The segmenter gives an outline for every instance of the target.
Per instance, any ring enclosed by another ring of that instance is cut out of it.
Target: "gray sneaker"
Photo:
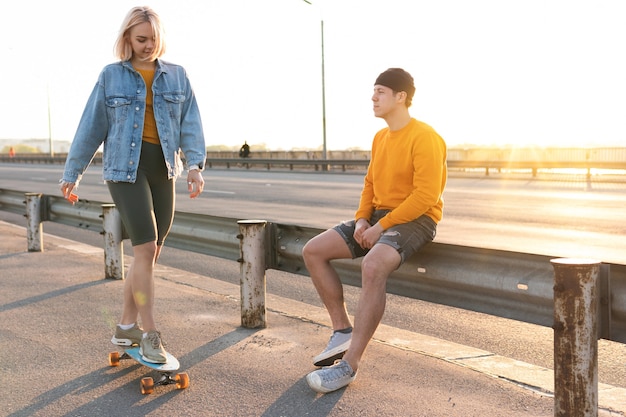
[[[148,332],[146,336],[141,339],[140,345],[140,349],[139,353],[142,355],[142,359],[147,362],[154,363],[165,363],[167,360],[166,352],[163,346],[161,339],[160,332],[154,330],[149,332]]]
[[[317,370],[308,374],[306,378],[307,382],[312,389],[320,393],[327,393],[337,390],[346,386],[355,380],[357,372],[354,372],[348,362],[344,360],[337,360],[334,365]]]
[[[139,345],[141,340],[143,336],[143,330],[135,323],[133,327],[128,330],[124,330],[118,325],[116,325],[115,333],[111,340],[112,344],[123,346],[128,346]]]
[[[337,359],[341,359],[350,346],[352,331],[351,327],[348,333],[343,333],[340,331],[334,331],[324,351],[315,357],[313,361],[314,366],[329,366],[334,364]]]

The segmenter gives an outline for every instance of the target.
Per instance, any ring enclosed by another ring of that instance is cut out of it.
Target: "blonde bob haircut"
[[[154,35],[154,40],[155,46],[151,56],[151,60],[161,57],[165,52],[165,46],[164,33],[160,18],[156,12],[149,7],[145,6],[143,7],[134,7],[129,11],[122,24],[119,31],[118,37],[115,43],[114,50],[115,55],[122,61],[127,61],[131,59],[133,54],[129,39],[129,35],[130,29],[138,24],[147,22],[151,25]]]

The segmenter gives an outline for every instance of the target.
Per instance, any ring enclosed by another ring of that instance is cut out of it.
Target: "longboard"
[[[151,377],[142,378],[140,386],[142,394],[151,394],[156,386],[163,385],[176,384],[176,389],[186,389],[189,385],[189,377],[187,373],[183,372],[171,375],[180,368],[180,363],[174,356],[167,352],[167,359],[165,363],[153,363],[145,361],[139,351],[140,347],[126,348],[121,355],[119,351],[109,352],[109,366],[119,366],[122,360],[132,359],[140,364],[150,368],[160,373],[160,378],[156,381]]]

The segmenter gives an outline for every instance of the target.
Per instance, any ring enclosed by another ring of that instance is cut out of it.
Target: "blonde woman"
[[[60,189],[66,198],[70,197],[99,147],[103,144],[103,176],[133,246],[133,258],[124,284],[123,311],[111,343],[127,346],[139,344],[144,360],[155,363],[166,362],[166,354],[154,316],[154,288],[153,269],[172,224],[175,205],[175,180],[183,173],[182,152],[185,160],[189,195],[194,199],[202,192],[204,184],[202,173],[206,156],[205,143],[200,115],[196,100],[185,70],[181,66],[160,60],[166,49],[160,17],[149,7],[136,7],[130,10],[123,22],[115,46],[115,52],[120,61],[108,65],[103,69],[89,98],[67,157]]]

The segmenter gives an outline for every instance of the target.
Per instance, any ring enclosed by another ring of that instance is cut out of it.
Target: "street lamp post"
[[[325,103],[326,99],[325,94],[325,70],[324,47],[324,22],[322,18],[321,21],[321,61],[321,66],[322,88],[322,119],[323,141],[323,152],[322,157],[325,161],[327,158],[327,148],[326,125],[326,107]],[[312,5],[312,2],[308,0],[302,0],[306,3]]]
[[[54,157],[54,153],[52,137],[51,121],[50,100],[49,85],[47,85],[47,100],[48,122],[48,133],[49,139],[50,157]]]

